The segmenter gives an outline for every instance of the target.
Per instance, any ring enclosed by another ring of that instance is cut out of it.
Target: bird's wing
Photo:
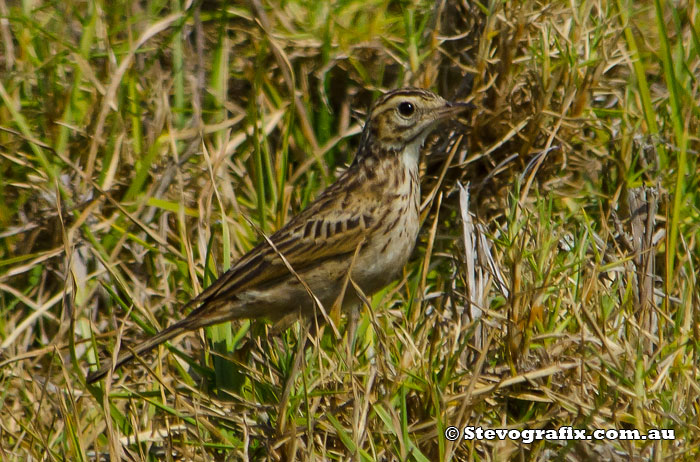
[[[192,301],[189,305],[198,306],[211,300],[225,298],[233,300],[237,294],[249,288],[259,287],[274,283],[282,278],[290,276],[290,271],[278,254],[283,255],[295,272],[299,273],[309,266],[317,265],[325,260],[353,254],[363,241],[369,230],[380,221],[382,212],[379,203],[380,198],[364,187],[363,182],[352,181],[347,171],[343,178],[329,188],[304,210],[269,238],[276,250],[265,240],[245,255],[228,271]]]

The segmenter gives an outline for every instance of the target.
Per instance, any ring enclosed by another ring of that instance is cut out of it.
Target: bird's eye
[[[413,104],[409,102],[403,102],[398,105],[398,110],[401,115],[405,117],[411,116],[414,112],[415,108]]]

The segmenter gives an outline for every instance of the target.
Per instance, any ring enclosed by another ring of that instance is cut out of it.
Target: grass
[[[173,2],[0,2],[0,460],[568,460],[698,460],[698,389],[700,224],[697,157],[700,150],[700,11],[696,4],[596,0],[581,2],[312,2],[187,3]],[[87,387],[84,373],[103,353],[123,349],[183,316],[181,306],[231,266],[241,255],[307,205],[351,161],[367,108],[383,90],[408,85],[428,87],[448,98],[475,104],[472,114],[443,130],[426,143],[423,171],[424,222],[416,251],[398,281],[368,299],[351,338],[346,317],[332,311],[332,324],[311,327],[296,323],[284,331],[261,321],[238,321],[186,336],[116,373],[113,380]],[[559,429],[674,430],[674,440],[447,440],[449,426],[541,430]]]

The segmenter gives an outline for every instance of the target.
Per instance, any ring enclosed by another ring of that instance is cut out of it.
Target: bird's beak
[[[470,109],[474,109],[475,107],[472,103],[454,102],[447,102],[444,106],[437,111],[437,119],[445,119]]]

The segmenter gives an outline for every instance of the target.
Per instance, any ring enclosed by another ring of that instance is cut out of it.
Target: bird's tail
[[[110,360],[105,361],[99,369],[88,374],[86,380],[88,384],[96,382],[105,376],[110,370],[114,370],[131,361],[136,357],[146,353],[159,345],[184,333],[212,323],[202,322],[202,318],[193,317],[191,313],[188,317],[172,325],[133,347],[130,351],[120,354],[115,363]]]

